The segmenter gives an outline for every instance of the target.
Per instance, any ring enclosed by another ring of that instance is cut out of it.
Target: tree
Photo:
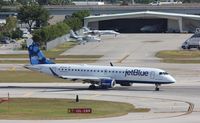
[[[27,5],[27,4],[32,2],[32,0],[16,0],[16,2],[21,4],[22,5]]]
[[[87,10],[79,10],[81,11],[74,12],[72,15],[72,17],[74,17],[79,18],[82,22],[85,16],[86,17],[90,15],[90,12]]]
[[[76,17],[72,17],[74,18],[69,18],[63,21],[68,25],[69,25],[70,28],[74,30],[77,30],[81,28],[82,27],[82,23],[80,19]]]
[[[31,31],[31,30],[34,26],[41,27],[47,25],[49,18],[49,14],[47,10],[41,6],[36,4],[31,4],[29,5],[25,5],[20,8],[18,14],[18,19],[21,20],[22,23],[24,23],[28,24],[28,29],[30,33]],[[36,23],[36,25],[33,24]]]
[[[14,30],[15,30],[15,29],[17,25],[17,18],[15,17],[9,16],[11,17],[7,17],[6,19],[6,23],[4,27],[6,32],[10,32],[9,33]]]
[[[48,1],[50,0],[37,0],[38,4],[43,5],[48,5]]]
[[[76,22],[79,24],[80,21],[80,25],[76,26],[79,28],[83,26],[84,17],[86,17],[90,15],[90,12],[87,10],[79,10],[81,11],[74,12],[71,17],[72,18],[78,18],[76,19],[73,19],[77,21]],[[76,20],[78,19],[80,20]]]
[[[13,39],[17,38],[21,38],[23,34],[23,30],[22,32],[19,28],[16,28],[16,30],[12,32],[12,37]]]

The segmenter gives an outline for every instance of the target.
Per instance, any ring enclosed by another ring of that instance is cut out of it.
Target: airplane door
[[[155,79],[155,72],[151,71],[150,74],[150,79]]]

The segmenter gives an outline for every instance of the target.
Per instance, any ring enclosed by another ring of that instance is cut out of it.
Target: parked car
[[[16,40],[15,39],[11,39],[10,42],[11,43],[16,43]]]
[[[3,44],[9,44],[10,42],[10,38],[5,36],[6,37],[2,37],[0,40],[0,43]]]
[[[183,43],[181,47],[183,48],[181,49],[187,49],[196,48],[200,50],[200,33],[197,33],[195,34],[188,39]]]

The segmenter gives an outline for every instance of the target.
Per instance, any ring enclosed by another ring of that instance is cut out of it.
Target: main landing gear
[[[91,84],[89,87],[90,91],[91,90],[97,89],[96,88],[95,84]]]
[[[159,86],[160,86],[162,85],[157,83],[155,84],[156,88],[155,86],[155,91],[159,91]]]
[[[95,84],[91,84],[89,87],[90,90],[101,89],[108,89],[108,87],[106,86],[95,86]]]

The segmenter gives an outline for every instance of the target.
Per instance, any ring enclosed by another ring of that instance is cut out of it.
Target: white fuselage
[[[115,35],[118,35],[119,33],[113,30],[93,30],[94,33],[98,35],[113,35],[111,34]]]
[[[164,71],[160,69],[152,68],[131,67],[127,67],[109,66],[102,66],[88,65],[84,65],[62,64],[41,64],[37,65],[27,65],[26,68],[30,68],[29,69],[38,71],[52,75],[56,74],[59,76],[70,76],[77,77],[75,76],[80,76],[100,77],[109,77],[115,80],[117,84],[123,83],[124,82],[141,83],[156,84],[154,83],[161,84],[167,84],[174,83],[175,81],[175,79],[170,75]],[[54,73],[50,70],[50,68],[52,69]]]

